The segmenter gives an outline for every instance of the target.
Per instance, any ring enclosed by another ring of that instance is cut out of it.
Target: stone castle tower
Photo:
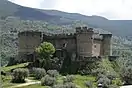
[[[100,34],[103,36],[102,43],[102,49],[101,54],[105,56],[111,56],[112,55],[112,51],[111,48],[112,50],[111,41],[112,34]]]
[[[100,56],[111,56],[112,52],[111,47],[111,40],[112,34],[98,34],[94,33],[94,32],[93,28],[81,27],[77,27],[76,30],[76,36],[77,48],[77,52],[79,56],[87,57]]]
[[[22,58],[20,59],[25,60],[25,58],[28,58],[28,56],[33,57],[33,55],[32,55],[34,52],[35,48],[39,46],[41,42],[41,32],[37,32],[27,31],[23,31],[25,32],[20,32],[18,35],[18,43],[19,41],[18,46],[19,46],[18,49],[19,58]]]
[[[93,29],[91,28],[87,29],[87,27],[84,27],[80,28],[82,27],[77,27],[76,30],[76,34],[77,48],[77,52],[79,56],[81,56],[85,57],[83,56],[87,57],[91,57],[92,55],[92,49],[93,41],[92,37],[94,33]]]

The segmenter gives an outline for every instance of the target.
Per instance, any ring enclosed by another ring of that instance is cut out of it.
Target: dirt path
[[[37,81],[26,79],[27,82],[25,83],[14,86],[10,87],[11,88],[17,88],[25,86],[27,86],[35,84],[40,84],[42,82],[38,81]]]

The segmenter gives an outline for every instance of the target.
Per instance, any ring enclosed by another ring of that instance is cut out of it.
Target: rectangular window
[[[94,44],[94,48],[97,48],[96,44]]]

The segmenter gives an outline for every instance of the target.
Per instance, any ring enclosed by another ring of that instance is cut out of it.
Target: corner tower
[[[92,50],[93,40],[92,35],[93,37],[94,32],[92,28],[82,27],[77,27],[76,30],[76,35],[77,49],[77,55],[83,57],[91,57],[92,55]]]
[[[112,46],[111,42],[112,34],[101,34],[103,37],[102,44],[102,48],[101,55],[104,56],[111,56],[112,54]]]
[[[19,57],[21,60],[25,60],[29,58],[26,56],[31,55],[34,53],[36,47],[38,47],[41,43],[41,32],[26,31],[22,32],[21,31],[18,35],[18,43],[19,41],[18,45],[18,49],[19,53],[18,51]]]

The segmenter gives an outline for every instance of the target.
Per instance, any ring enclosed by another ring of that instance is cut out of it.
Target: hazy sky
[[[21,5],[35,8],[48,9],[54,9],[63,11],[68,12],[76,13],[80,13],[82,14],[91,16],[92,15],[97,15],[105,17],[109,19],[131,20],[132,20],[132,0],[8,0],[14,2]]]

